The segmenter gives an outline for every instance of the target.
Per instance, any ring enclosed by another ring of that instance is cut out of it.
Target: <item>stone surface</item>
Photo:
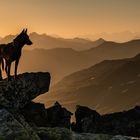
[[[48,123],[50,127],[62,127],[69,128],[69,130],[71,125],[70,121],[71,117],[73,113],[72,113],[65,108],[61,106],[57,101],[52,107],[46,109],[47,119]]]
[[[74,132],[79,132],[80,129],[80,132],[89,133],[100,133],[114,135],[123,135],[136,137],[140,137],[140,107],[138,106],[136,106],[136,107],[127,111],[113,113],[111,114],[102,115],[98,117],[97,113],[93,110],[92,112],[89,108],[85,108],[85,106],[83,111],[83,107],[79,107],[76,111],[75,115],[76,117],[76,123],[73,123],[72,126],[72,130],[76,131]]]
[[[118,135],[114,136],[109,135],[105,134],[98,134],[86,133],[76,134],[77,133],[73,134],[73,139],[71,140],[134,140],[133,138],[125,136]],[[135,138],[135,140],[139,140],[138,138]]]
[[[91,109],[85,106],[82,106],[78,105],[75,113],[76,123],[77,124],[72,124],[72,129],[77,132],[86,132],[86,131],[88,128],[90,124],[97,122],[100,118],[100,114],[94,110]],[[87,120],[86,122],[85,124],[85,120]],[[88,130],[87,132],[89,132]]]
[[[27,122],[31,125],[35,125],[40,127],[44,127],[48,126],[47,115],[46,110],[44,104],[32,102],[31,102],[24,107],[25,108],[20,109],[20,113],[23,115]]]
[[[19,120],[15,118],[17,117],[19,118],[19,115],[16,114],[12,115],[14,114],[12,114],[5,109],[4,108],[0,108],[0,136],[4,137],[3,138],[3,139],[8,140],[14,140],[18,139],[25,140],[40,140],[38,136],[29,125],[25,122],[24,123],[24,118],[23,120],[21,115]],[[16,117],[15,117],[14,115],[16,115]]]
[[[49,90],[50,80],[50,74],[46,72],[39,72],[37,73],[26,73],[18,75],[18,79],[16,80],[12,77],[11,81],[4,80],[0,81],[0,105],[1,105],[9,109],[17,109],[22,108],[27,104],[33,99],[39,95],[44,93],[48,91]]]
[[[39,128],[35,128],[36,132],[39,136],[41,139],[42,140],[75,140],[73,139],[72,138],[72,134],[68,129],[64,128],[54,127],[56,128],[51,128],[39,127],[41,128],[37,127]]]
[[[20,113],[24,116],[27,122],[33,125],[35,125],[41,127],[62,127],[69,128],[70,130],[71,123],[70,121],[72,113],[65,108],[61,106],[57,101],[53,106],[46,109],[45,108],[44,104],[37,103],[31,102],[30,103],[26,105],[23,109],[20,109]]]
[[[42,140],[139,140],[139,138],[135,138],[135,139],[130,137],[118,135],[114,136],[105,134],[100,134],[84,133],[76,133],[72,132],[65,128],[58,128],[60,127],[51,128],[37,127],[39,128],[35,128],[35,129],[37,133],[41,139]]]
[[[29,103],[33,99],[39,95],[44,93],[48,91],[49,90],[50,80],[50,74],[46,72],[47,73],[38,72],[40,73],[26,73],[19,75],[18,74],[18,79],[16,80],[12,77],[13,78],[9,81],[6,80],[0,81],[0,140],[40,140],[39,136],[36,133],[32,128],[25,120],[21,113],[20,112],[21,109]]]

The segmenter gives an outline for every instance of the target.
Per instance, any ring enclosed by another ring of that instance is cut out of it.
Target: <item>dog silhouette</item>
[[[0,64],[2,64],[2,68],[4,71],[4,59],[5,61],[5,69],[7,76],[9,82],[10,78],[10,73],[12,61],[13,63],[15,60],[15,67],[14,76],[16,80],[17,76],[17,70],[18,66],[22,51],[23,46],[26,45],[31,45],[32,43],[27,33],[27,29],[23,29],[21,33],[13,40],[13,42],[6,44],[0,44]]]

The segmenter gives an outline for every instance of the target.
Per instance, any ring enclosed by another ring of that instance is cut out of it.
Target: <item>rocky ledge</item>
[[[15,81],[13,76],[10,81],[7,81],[7,79],[0,81],[0,105],[1,105],[9,109],[17,109],[22,108],[27,104],[33,99],[39,95],[44,93],[48,91],[49,90],[50,80],[50,74],[46,72],[47,73],[40,72],[36,73],[28,73],[20,74],[16,80]]]
[[[48,91],[49,90],[50,80],[50,74],[47,72],[40,72],[36,73],[26,73],[18,75],[18,79],[15,80],[13,76],[10,81],[7,81],[7,79],[0,81],[0,139],[13,140],[17,139],[30,140],[40,140],[40,138],[39,137],[31,127],[25,120],[23,116],[19,113],[22,108],[29,103],[33,99],[39,95],[44,93]]]

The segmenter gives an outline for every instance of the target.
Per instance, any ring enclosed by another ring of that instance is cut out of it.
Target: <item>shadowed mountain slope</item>
[[[118,111],[126,109],[130,109],[129,108],[140,104],[140,87],[139,89],[140,81],[140,55],[136,55],[138,56],[132,58],[119,60],[106,60],[89,68],[72,74],[64,78],[59,82],[55,85],[53,87],[51,91],[51,93],[41,96],[36,100],[38,100],[47,104],[48,105],[52,104],[55,100],[59,101],[60,102],[65,106],[72,110],[72,112],[75,108],[75,105],[79,104],[81,105],[85,105],[91,107],[93,107],[101,113],[106,113]]]

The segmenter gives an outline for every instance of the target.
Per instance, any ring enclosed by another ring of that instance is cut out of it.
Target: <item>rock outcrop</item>
[[[75,114],[76,124],[74,123],[72,123],[72,129],[77,132],[86,132],[83,130],[88,129],[88,124],[91,125],[94,121],[94,123],[98,121],[100,118],[100,114],[94,110],[91,109],[85,106],[83,106],[77,105]],[[87,119],[89,121],[86,121],[86,123],[83,122]],[[84,128],[83,126],[84,124]]]
[[[40,139],[33,129],[32,129],[20,114],[16,113],[13,113],[15,114],[9,112],[9,111],[2,107],[1,109],[0,107],[0,140],[21,140],[19,139],[24,140],[40,140]]]
[[[70,132],[68,129],[64,128],[54,127],[56,128],[49,128],[39,127],[34,129],[36,130],[36,131],[39,136],[40,136],[41,140],[139,140],[139,138],[133,138],[125,136],[118,135],[114,136],[105,134],[100,134],[84,133],[78,133]]]
[[[20,110],[21,114],[25,117],[26,120],[29,124],[34,125],[40,127],[62,127],[69,128],[70,130],[71,123],[70,121],[72,113],[65,108],[61,106],[57,101],[53,106],[46,109],[45,108],[44,104],[37,103],[31,102],[30,103],[26,105],[23,109]]]
[[[41,127],[45,127],[49,126],[48,122],[46,110],[44,104],[32,102],[30,102],[30,103],[25,106],[25,107],[20,110],[20,113],[23,115],[25,119],[30,125],[35,126]]]
[[[24,107],[27,104],[33,99],[39,95],[44,93],[48,91],[49,90],[50,80],[50,75],[49,73],[44,73],[40,72],[36,73],[26,73],[19,75],[17,80],[14,80],[13,76],[10,82],[6,80],[0,81],[0,138],[2,137],[3,139],[8,140],[24,139],[25,140],[40,140],[39,136],[37,134],[28,123],[27,123],[22,115],[21,113],[20,115],[20,109]]]
[[[54,106],[51,107],[46,109],[46,111],[48,123],[50,126],[51,127],[62,127],[69,128],[69,130],[71,125],[70,121],[71,117],[73,113],[72,113],[65,108],[61,106],[57,101],[54,105]]]
[[[33,99],[39,95],[44,93],[48,91],[49,90],[50,80],[50,74],[48,73],[39,72],[37,73],[26,73],[19,75],[17,80],[14,80],[14,76],[11,80],[12,81],[7,81],[7,79],[0,81],[0,105],[1,105],[7,108],[16,109],[22,108],[27,104]]]
[[[114,135],[125,135],[129,136],[140,137],[140,107],[138,106],[137,106],[134,108],[127,111],[121,112],[111,113],[113,114],[100,115],[95,111],[90,109],[86,107],[79,106],[77,109],[75,114],[76,118],[76,124],[73,123],[72,125],[72,129],[75,131],[81,132],[88,133],[100,133]]]

